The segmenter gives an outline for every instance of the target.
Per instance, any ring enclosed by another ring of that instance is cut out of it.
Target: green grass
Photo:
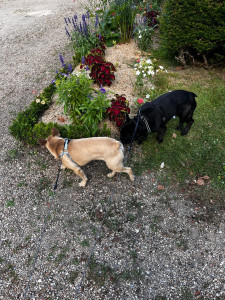
[[[165,162],[165,167],[162,171],[169,181],[174,181],[182,183],[207,175],[211,182],[211,187],[221,190],[225,188],[225,125],[225,108],[224,103],[225,87],[224,80],[215,71],[211,72],[205,70],[194,68],[190,68],[181,72],[169,73],[164,75],[165,79],[161,79],[157,82],[157,88],[164,89],[165,92],[175,89],[185,89],[193,92],[197,94],[197,107],[194,114],[194,123],[186,136],[181,136],[180,131],[176,131],[175,128],[179,122],[178,118],[170,120],[167,124],[167,131],[163,143],[159,144],[156,141],[155,134],[150,134],[147,141],[141,145],[143,155],[141,159],[137,159],[134,163],[135,171],[143,171],[147,169],[154,171],[159,170],[161,162]],[[172,137],[175,132],[177,137]]]

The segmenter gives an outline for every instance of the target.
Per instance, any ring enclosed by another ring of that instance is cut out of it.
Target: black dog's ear
[[[39,137],[38,142],[40,145],[45,146],[47,142],[47,140],[42,138],[40,138]]]
[[[52,128],[51,132],[52,136],[60,136],[59,131],[57,128]]]

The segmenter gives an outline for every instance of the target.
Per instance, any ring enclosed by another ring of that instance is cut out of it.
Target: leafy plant
[[[82,71],[73,74],[68,78],[64,78],[63,77],[61,81],[56,80],[56,92],[58,93],[59,97],[57,101],[64,106],[64,113],[69,114],[69,115],[73,122],[75,122],[78,116],[81,114],[80,109],[81,104],[88,100],[89,97],[91,97],[92,84],[92,80],[91,79],[87,77],[87,76],[83,69]]]
[[[140,49],[144,51],[148,50],[151,46],[152,42],[152,36],[154,32],[154,30],[153,28],[148,26],[146,23],[143,23],[136,26],[134,32],[134,37],[137,44],[139,48]]]
[[[129,103],[124,96],[125,95],[119,95],[117,94],[115,95],[116,99],[111,99],[111,106],[107,109],[106,113],[107,112],[111,121],[115,121],[118,127],[120,127],[125,123],[126,119],[126,114],[129,114],[130,112]]]
[[[120,30],[121,38],[121,42],[126,43],[124,42],[129,42],[133,31],[133,28],[136,15],[138,10],[138,5],[137,7],[134,0],[115,0],[111,5],[114,10],[115,10],[115,14],[116,20]]]
[[[105,93],[98,92],[96,96],[92,98],[91,98],[80,106],[80,110],[82,114],[81,118],[80,119],[85,127],[87,131],[89,131],[91,135],[95,135],[98,131],[99,129],[98,125],[103,119],[106,115],[106,110],[109,106],[109,101]]]
[[[100,24],[99,22],[100,33],[103,35],[107,46],[109,47],[113,46],[115,40],[116,44],[120,39],[121,35],[119,30],[118,23],[115,10],[114,10],[111,8],[107,10],[102,14]]]

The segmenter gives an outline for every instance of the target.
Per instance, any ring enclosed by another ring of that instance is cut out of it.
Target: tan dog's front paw
[[[79,184],[80,187],[85,187],[87,182],[88,181],[81,181]]]

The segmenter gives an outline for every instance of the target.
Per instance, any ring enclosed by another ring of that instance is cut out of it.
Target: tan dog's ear
[[[45,146],[47,142],[47,140],[42,138],[40,138],[39,137],[38,142],[40,145]]]
[[[59,132],[57,128],[52,128],[51,132],[52,136],[60,136]]]

